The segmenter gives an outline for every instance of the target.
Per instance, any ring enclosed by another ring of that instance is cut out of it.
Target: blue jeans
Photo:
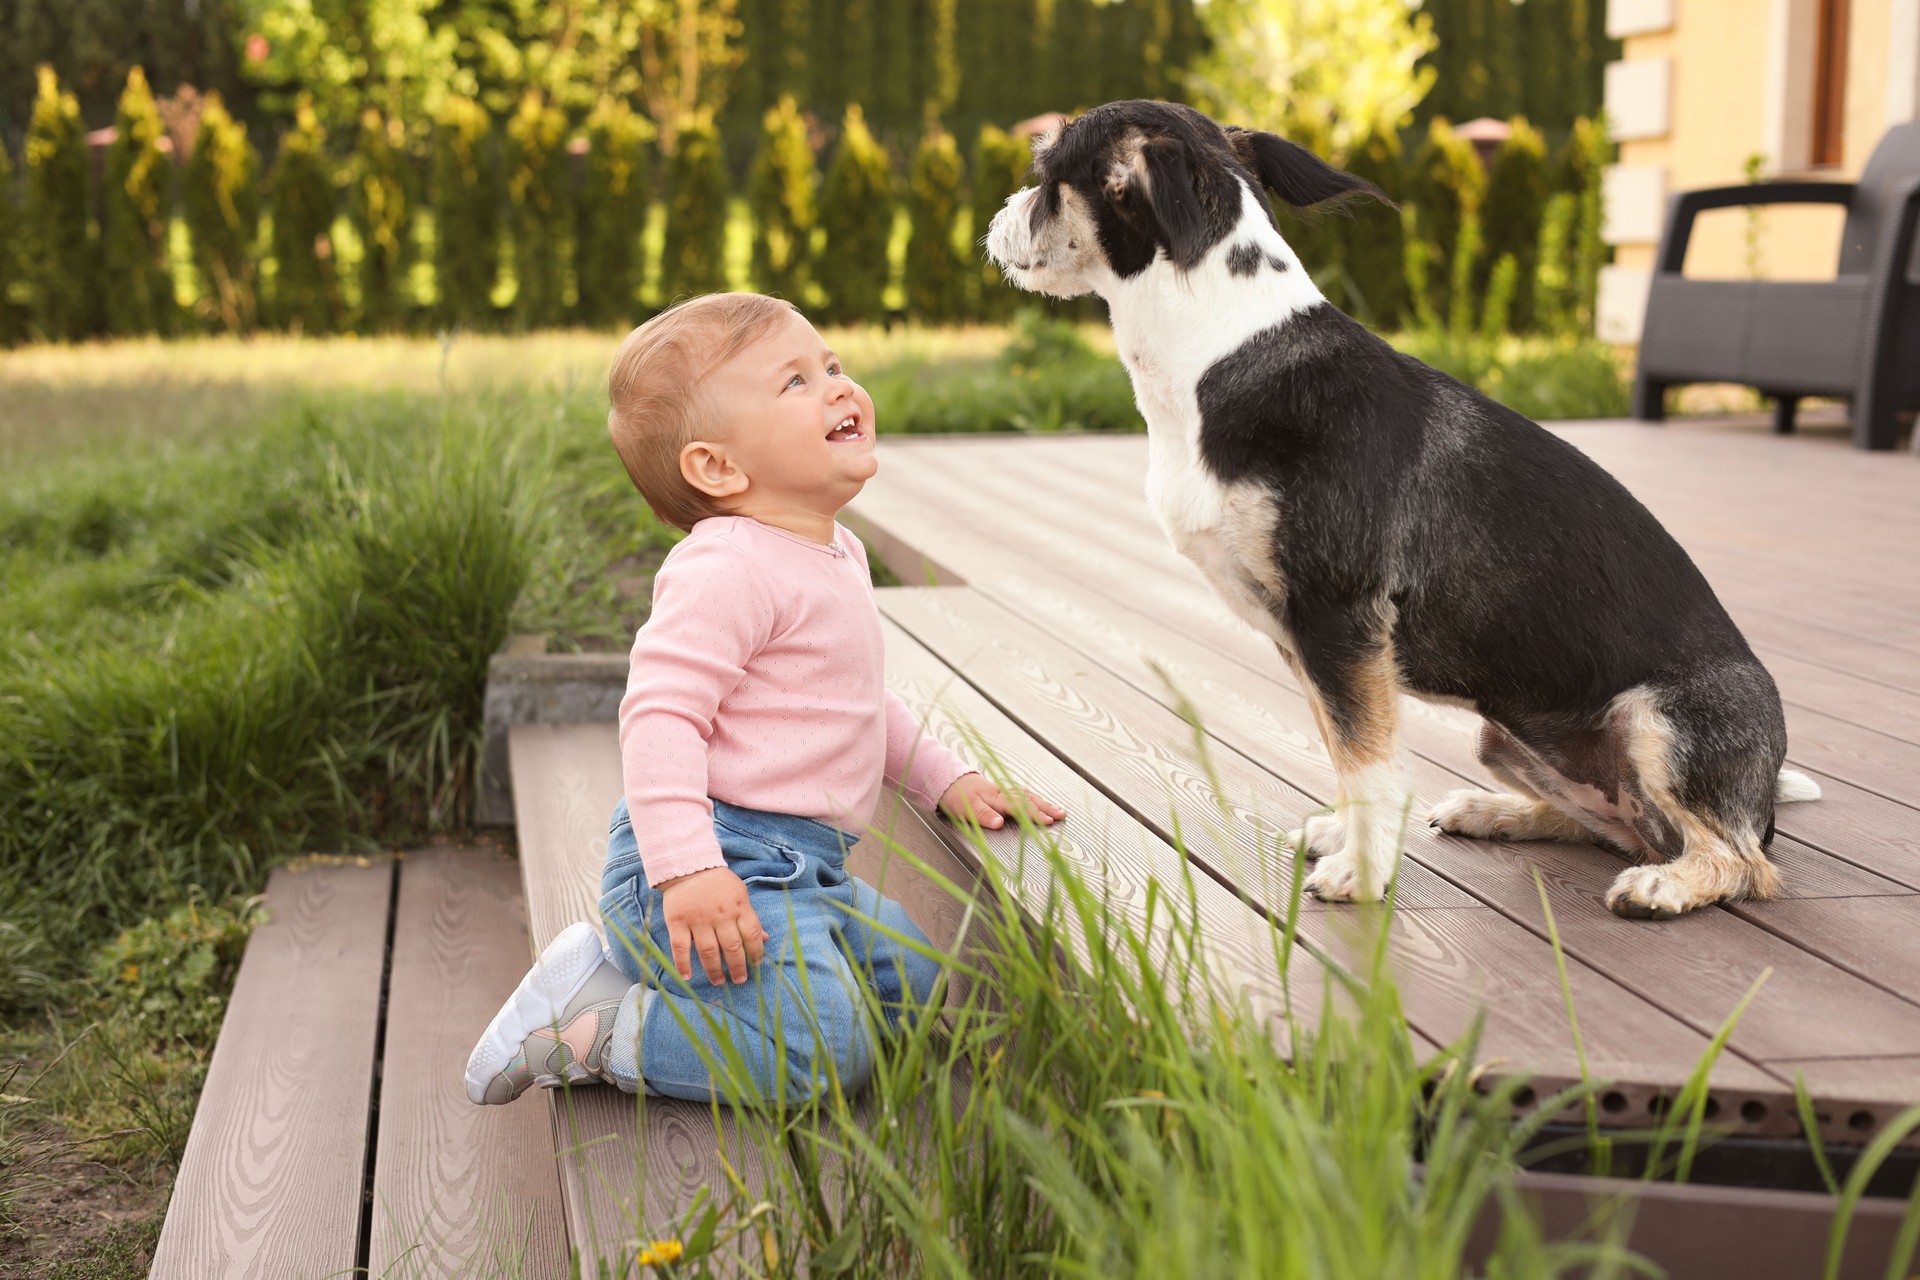
[[[709,982],[696,952],[689,981],[674,973],[660,890],[648,886],[624,797],[612,815],[600,904],[613,961],[630,980],[648,987],[638,1055],[641,1081],[622,1081],[623,1086],[683,1099],[753,1103],[782,1094],[793,1102],[819,1095],[828,1085],[830,1069],[849,1093],[865,1084],[873,1067],[869,991],[878,997],[879,1029],[891,1032],[911,1010],[926,1005],[941,967],[869,923],[927,946],[927,940],[902,907],[845,871],[846,852],[861,837],[809,818],[748,809],[714,800],[714,828],[728,868],[740,877],[769,937],[763,958],[743,984]],[[729,1069],[728,1043],[745,1067],[745,1082]],[[741,1097],[742,1082],[756,1092]]]

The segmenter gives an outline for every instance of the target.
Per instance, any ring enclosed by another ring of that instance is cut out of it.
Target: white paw
[[[1674,873],[1672,864],[1631,867],[1620,874],[1608,891],[1605,902],[1609,910],[1625,918],[1644,920],[1667,920],[1714,901],[1703,896],[1681,876]]]
[[[1304,849],[1304,856],[1311,861],[1338,853],[1344,848],[1346,841],[1346,823],[1338,812],[1317,814],[1306,819],[1303,828],[1291,830],[1285,836],[1286,847],[1291,850]]]
[[[1477,839],[1511,839],[1522,826],[1523,817],[1531,819],[1534,805],[1519,798],[1479,789],[1462,789],[1451,792],[1431,808],[1427,819],[1430,824],[1450,834]]]
[[[1303,886],[1305,892],[1320,900],[1332,902],[1380,901],[1384,896],[1388,874],[1375,872],[1363,875],[1363,862],[1350,851],[1327,854],[1315,863]]]

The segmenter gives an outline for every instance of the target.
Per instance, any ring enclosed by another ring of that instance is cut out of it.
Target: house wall
[[[1609,31],[1623,39],[1623,59],[1608,68],[1606,106],[1620,156],[1606,179],[1606,239],[1616,246],[1615,262],[1602,273],[1599,333],[1610,341],[1637,342],[1666,196],[1675,191],[1744,183],[1748,157],[1760,155],[1763,176],[1843,180],[1856,178],[1886,127],[1920,115],[1920,0],[1851,0],[1847,36],[1848,57],[1842,162],[1837,166],[1809,165],[1818,0],[1608,0]],[[1844,212],[1836,208],[1781,206],[1751,216],[1746,210],[1716,211],[1698,220],[1685,267],[1689,275],[1724,278],[1819,279],[1833,275]]]

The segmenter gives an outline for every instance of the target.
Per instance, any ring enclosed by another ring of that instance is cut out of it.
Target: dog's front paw
[[[1449,834],[1476,839],[1509,839],[1514,837],[1523,817],[1520,801],[1515,797],[1480,789],[1462,789],[1450,792],[1429,811],[1428,823]],[[1526,805],[1526,816],[1530,816],[1532,805]]]
[[[1615,914],[1629,919],[1659,921],[1668,920],[1714,901],[1712,897],[1705,897],[1681,875],[1675,873],[1673,863],[1628,868],[1617,877],[1606,896],[1606,906]]]
[[[1346,844],[1346,826],[1342,816],[1338,812],[1313,815],[1306,819],[1302,828],[1289,831],[1284,839],[1289,850],[1301,850],[1307,860],[1315,860],[1339,853]]]
[[[1380,874],[1365,874],[1368,870],[1360,859],[1351,852],[1330,853],[1318,860],[1303,885],[1304,892],[1321,901],[1334,902],[1379,901],[1384,897],[1387,876]]]

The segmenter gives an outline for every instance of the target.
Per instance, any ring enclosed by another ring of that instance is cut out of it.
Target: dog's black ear
[[[1331,166],[1311,151],[1271,133],[1230,126],[1225,129],[1236,157],[1268,188],[1289,205],[1305,208],[1340,198],[1371,197],[1391,207],[1397,207],[1375,184]]]
[[[1193,174],[1184,143],[1170,138],[1146,140],[1130,164],[1116,170],[1106,184],[1106,195],[1114,205],[1156,227],[1173,263],[1185,270],[1197,263],[1209,246],[1205,216],[1195,189]]]

